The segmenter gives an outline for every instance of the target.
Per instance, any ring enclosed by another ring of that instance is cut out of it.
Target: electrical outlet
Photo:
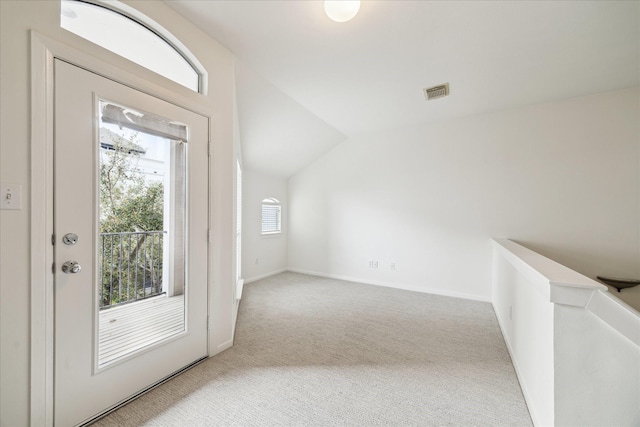
[[[22,196],[21,191],[21,185],[17,184],[2,184],[0,187],[0,209],[5,210],[21,210],[21,200]]]
[[[369,267],[372,268],[378,268],[378,261],[374,261],[372,260],[370,261],[369,262]]]
[[[391,262],[390,265],[390,269],[392,270],[396,270],[396,264],[395,262]]]

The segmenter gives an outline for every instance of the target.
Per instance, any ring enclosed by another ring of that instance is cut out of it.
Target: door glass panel
[[[186,153],[187,127],[167,119],[102,100],[99,104],[99,181],[98,298],[98,322],[97,367],[101,368],[185,331],[185,231],[186,197]]]

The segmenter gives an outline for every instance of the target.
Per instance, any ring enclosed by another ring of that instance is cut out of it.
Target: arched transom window
[[[178,49],[159,33],[169,34],[156,23],[152,29],[149,23],[143,23],[118,11],[110,9],[102,5],[76,0],[61,0],[61,27],[100,46],[190,89],[196,92],[202,92],[201,73],[193,60],[188,60],[190,53]]]

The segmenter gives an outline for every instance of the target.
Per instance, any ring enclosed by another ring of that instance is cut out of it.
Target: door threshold
[[[162,379],[157,382],[122,401],[84,422],[78,425],[81,427],[85,427],[90,425],[105,417],[130,403],[138,398],[176,377],[206,360],[209,356],[204,356],[175,372]]]

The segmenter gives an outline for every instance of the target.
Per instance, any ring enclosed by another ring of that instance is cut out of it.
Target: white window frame
[[[123,53],[126,49],[122,50],[100,45],[102,47],[151,71],[164,77],[180,86],[201,94],[206,95],[208,87],[207,86],[208,77],[205,68],[189,50],[189,49],[167,30],[159,24],[137,10],[119,1],[109,0],[67,0],[70,1],[77,1],[81,3],[103,9],[108,13],[114,13],[123,17],[138,25],[143,29],[156,36],[160,41],[160,43],[165,43],[184,59],[185,63],[189,65],[197,75],[197,87],[193,87],[189,84],[185,84],[154,68],[137,61],[132,56]],[[71,29],[61,25],[62,28],[90,41],[95,44],[97,42]]]
[[[261,209],[261,235],[264,236],[277,235],[282,233],[282,206],[279,200],[274,198],[267,198],[262,200]],[[265,218],[265,208],[270,215],[268,218]],[[273,217],[275,221],[271,219]]]

